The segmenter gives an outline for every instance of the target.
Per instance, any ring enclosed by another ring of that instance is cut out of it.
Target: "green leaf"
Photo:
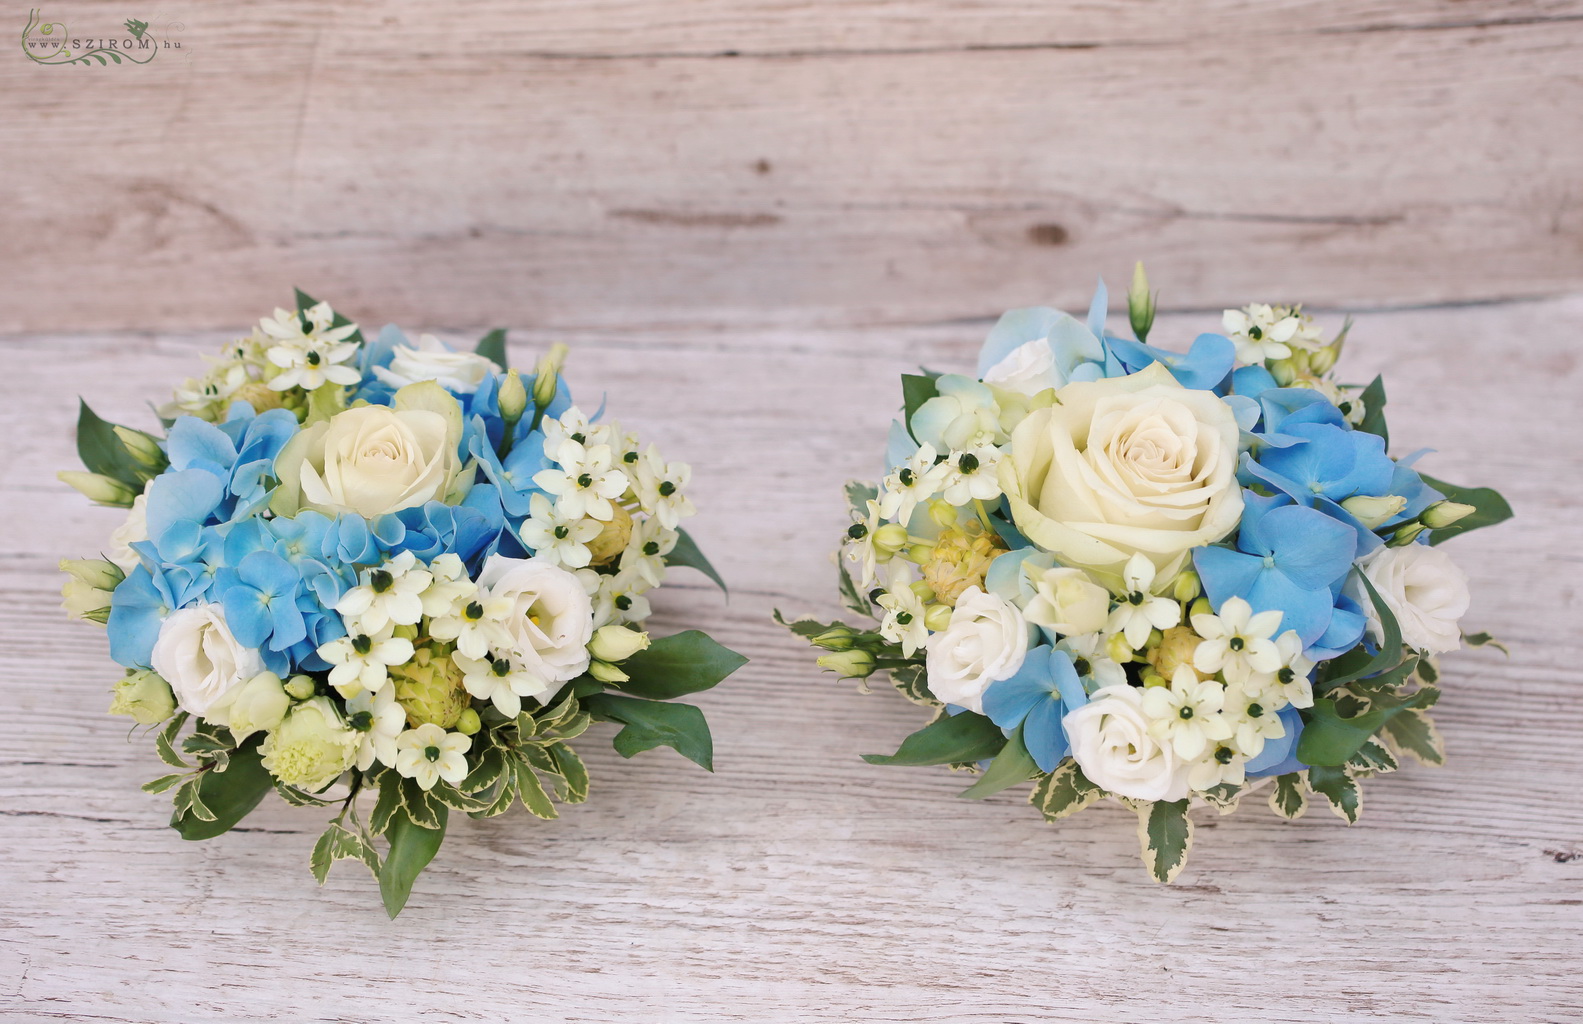
[[[402,808],[402,779],[396,771],[387,768],[378,778],[379,792],[370,822],[371,831],[377,836],[385,833],[394,817]]]
[[[982,799],[1040,775],[1038,767],[1027,750],[1023,738],[1023,725],[1019,724],[977,782],[958,796],[967,799]]]
[[[1362,645],[1326,664],[1328,671],[1320,678],[1324,687],[1336,687],[1360,678],[1377,675],[1399,664],[1402,659],[1402,640],[1399,625],[1394,615],[1373,584],[1359,571],[1356,576],[1365,589],[1380,620],[1383,635],[1376,654],[1370,656]]]
[[[859,518],[866,519],[868,514],[867,502],[876,499],[878,495],[878,488],[874,484],[853,480],[846,484],[844,490],[850,508]]]
[[[310,869],[320,885],[324,884],[331,866],[336,861],[350,859],[362,861],[370,870],[377,880],[380,876],[380,863],[377,853],[369,842],[360,834],[347,829],[338,822],[333,822],[316,842],[310,857]]]
[[[1470,505],[1476,510],[1451,525],[1434,529],[1430,533],[1430,545],[1437,545],[1454,536],[1484,527],[1496,524],[1512,518],[1514,512],[1502,495],[1490,488],[1465,488],[1420,474],[1425,483],[1444,494],[1449,501]]]
[[[186,773],[177,773],[163,776],[142,785],[141,789],[146,793],[157,794],[165,792],[179,784],[188,777]]]
[[[1075,813],[1102,799],[1105,791],[1088,780],[1074,760],[1068,758],[1056,767],[1055,771],[1043,777],[1031,793],[1030,802],[1039,807],[1046,819],[1052,822]]]
[[[1361,813],[1362,798],[1360,789],[1348,770],[1344,767],[1314,765],[1308,771],[1308,786],[1314,793],[1325,797],[1334,813],[1350,824],[1356,823]]]
[[[226,832],[252,811],[273,787],[273,778],[262,764],[257,740],[253,739],[245,746],[232,754],[225,771],[209,770],[201,774],[196,796],[214,816],[214,820],[204,820],[190,812],[179,816],[173,825],[185,840],[209,839]]]
[[[712,771],[712,738],[702,711],[693,705],[651,701],[610,694],[601,694],[587,698],[586,707],[597,719],[623,723],[624,727],[613,739],[614,750],[626,758],[658,746],[669,746],[707,770]]]
[[[1387,402],[1386,394],[1382,376],[1376,376],[1372,382],[1364,389],[1360,396],[1364,406],[1364,417],[1357,429],[1380,436],[1389,449],[1389,437],[1384,412]]]
[[[723,593],[730,593],[722,578],[698,547],[695,541],[686,530],[677,529],[678,538],[671,552],[665,556],[664,561],[667,566],[679,566],[693,568],[702,573],[719,587]]]
[[[442,827],[445,808],[439,800],[430,796],[414,779],[402,779],[401,792],[403,810],[411,821],[421,827],[434,829]]]
[[[1217,809],[1221,815],[1231,814],[1236,810],[1242,797],[1246,791],[1242,786],[1225,783],[1204,791],[1200,794],[1207,803]]]
[[[843,607],[857,614],[873,615],[873,603],[867,594],[860,593],[843,557],[838,556],[836,562],[838,573],[838,590]]]
[[[1399,769],[1398,761],[1386,746],[1376,737],[1368,740],[1360,747],[1346,763],[1346,767],[1356,771],[1362,771],[1380,774],[1393,772]]]
[[[81,398],[77,428],[77,446],[80,459],[88,471],[112,478],[140,492],[144,486],[144,481],[138,473],[139,464],[115,433],[115,425],[99,418]]]
[[[475,794],[492,787],[498,782],[506,767],[506,756],[499,747],[491,746],[480,755],[478,763],[470,772],[463,781],[461,788],[466,792]]]
[[[1278,776],[1269,799],[1269,805],[1275,813],[1289,820],[1300,818],[1306,811],[1308,802],[1301,772],[1293,772]]]
[[[523,803],[529,812],[542,819],[551,820],[557,818],[558,814],[548,794],[543,787],[542,782],[527,762],[521,759],[514,759],[512,763],[516,779],[516,787]]]
[[[1193,834],[1193,824],[1187,813],[1188,802],[1185,798],[1177,801],[1155,801],[1144,804],[1138,810],[1138,831],[1144,863],[1154,879],[1162,883],[1170,883],[1185,865]]]
[[[1463,634],[1462,640],[1471,647],[1492,646],[1509,656],[1509,650],[1505,644],[1498,641],[1488,631],[1471,634]]]
[[[1425,685],[1407,697],[1385,692],[1372,697],[1373,708],[1363,714],[1351,717],[1340,714],[1335,701],[1330,698],[1316,698],[1313,707],[1304,712],[1305,727],[1299,740],[1296,754],[1299,760],[1310,765],[1332,767],[1346,764],[1367,741],[1391,720],[1408,709],[1429,707],[1439,699],[1440,690]]]
[[[1417,709],[1405,709],[1385,723],[1385,734],[1396,749],[1411,756],[1422,763],[1441,766],[1445,761],[1444,744],[1429,715]]]
[[[563,798],[567,803],[579,803],[586,800],[589,786],[589,778],[586,767],[580,757],[574,750],[564,744],[556,744],[548,748],[556,763],[559,773],[566,783],[566,792]]]
[[[971,712],[963,712],[954,716],[943,714],[932,723],[908,736],[893,755],[861,755],[867,763],[879,765],[928,765],[973,762],[996,756],[1006,744],[1006,737],[987,717]]]
[[[619,666],[630,678],[616,685],[624,692],[653,700],[665,700],[711,688],[747,663],[748,659],[722,646],[701,631],[691,630],[654,640],[648,648],[634,654]]]
[[[831,629],[845,624],[839,621],[824,623],[811,617],[804,617],[790,621],[786,620],[778,609],[774,609],[772,613],[774,620],[780,625],[786,628],[796,635],[805,639],[811,639]]]
[[[490,360],[503,370],[510,369],[506,344],[506,330],[497,328],[488,332],[479,342],[475,350],[477,354]]]
[[[928,688],[926,664],[920,661],[891,668],[887,670],[893,686],[908,700],[921,706],[935,708],[941,707],[941,703]]]
[[[448,810],[442,805],[438,806],[439,827],[431,829],[416,824],[402,809],[392,814],[386,834],[390,848],[378,875],[383,902],[389,916],[394,919],[405,906],[416,878],[432,860],[443,841]]]
[[[912,435],[911,423],[913,415],[920,406],[939,393],[935,378],[919,375],[902,375],[902,382],[904,401],[904,422]]]

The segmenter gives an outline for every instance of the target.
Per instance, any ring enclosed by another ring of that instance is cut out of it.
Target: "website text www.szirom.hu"
[[[140,40],[127,37],[119,40],[114,38],[28,39],[27,44],[30,49],[52,52],[63,49],[80,50],[101,49],[106,50],[137,51],[155,49],[181,49],[181,42],[174,40],[160,40],[145,38]]]

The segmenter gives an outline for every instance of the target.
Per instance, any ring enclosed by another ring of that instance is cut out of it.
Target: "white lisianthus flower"
[[[265,353],[266,358],[282,371],[267,382],[271,389],[281,392],[295,386],[310,391],[329,383],[345,386],[355,385],[362,379],[359,371],[353,367],[342,365],[353,357],[359,348],[356,342],[345,340],[358,330],[355,324],[332,327],[334,313],[326,303],[320,303],[301,313],[276,308],[273,318],[263,318],[258,326],[274,342]],[[302,320],[308,320],[308,329],[304,332]]]
[[[277,515],[293,516],[304,507],[332,516],[350,512],[370,519],[446,497],[461,468],[457,450],[462,431],[462,415],[457,400],[436,383],[422,382],[398,391],[392,407],[371,405],[349,409],[301,430],[287,442],[274,467],[280,484],[270,505]]]
[[[475,353],[454,351],[433,335],[424,334],[419,337],[417,345],[395,345],[393,357],[388,367],[375,367],[373,372],[382,381],[396,389],[425,380],[434,381],[453,393],[470,394],[475,392],[486,377],[501,372],[502,368],[486,357]]]
[[[567,682],[587,669],[590,660],[586,647],[593,633],[593,608],[589,596],[577,576],[543,558],[515,559],[493,554],[483,567],[478,580],[484,601],[504,600],[509,607],[500,621],[508,642],[497,646],[515,660],[524,670],[553,683]]]
[[[1012,604],[975,586],[964,591],[957,600],[948,628],[929,637],[926,664],[930,690],[942,701],[982,714],[982,695],[990,684],[1010,677],[1021,668],[1029,646],[1029,628],[1020,611]]]
[[[1210,675],[1220,671],[1228,685],[1253,691],[1259,688],[1259,679],[1277,671],[1283,665],[1280,653],[1273,639],[1283,616],[1279,609],[1254,614],[1246,599],[1234,596],[1224,602],[1218,614],[1198,614],[1191,617],[1192,627],[1204,641],[1195,648],[1193,663],[1197,671]]]
[[[1149,718],[1150,735],[1165,744],[1169,744],[1179,758],[1189,762],[1201,757],[1211,741],[1229,739],[1233,732],[1230,721],[1222,716],[1225,688],[1216,680],[1201,680],[1191,666],[1181,665],[1176,669],[1168,686],[1144,687],[1141,708]]]
[[[1072,743],[1072,756],[1089,780],[1113,794],[1138,800],[1181,800],[1188,795],[1188,765],[1179,758],[1170,744],[1157,740],[1150,732],[1151,717],[1143,710],[1143,690],[1126,684],[1103,687],[1094,693],[1087,704],[1068,713],[1061,722]]]
[[[1359,567],[1396,619],[1404,642],[1410,647],[1433,654],[1455,651],[1461,647],[1459,622],[1471,603],[1467,576],[1442,549],[1420,544],[1410,544],[1402,547],[1382,547],[1359,561]],[[1367,593],[1360,593],[1359,600],[1367,615],[1371,635],[1377,640],[1384,636],[1379,618]]]
[[[427,723],[401,733],[396,740],[396,769],[400,775],[414,779],[423,790],[430,790],[442,779],[453,785],[460,783],[467,775],[465,754],[471,746],[471,737],[458,732],[448,732],[438,725]]]
[[[1066,636],[1093,633],[1104,628],[1108,620],[1111,596],[1106,589],[1094,583],[1082,569],[1056,566],[1031,575],[1029,580],[1034,590],[1034,596],[1022,610],[1028,622]]]
[[[135,497],[125,520],[111,533],[106,558],[129,574],[141,561],[141,556],[131,548],[131,544],[149,540],[146,517],[147,495],[145,491]]]
[[[259,651],[241,644],[230,632],[222,606],[215,604],[199,604],[172,612],[162,624],[151,654],[151,668],[169,683],[181,709],[219,725],[228,725],[227,706],[240,687],[262,671],[263,663]]]
[[[468,693],[479,700],[489,700],[505,716],[514,720],[521,711],[523,698],[541,699],[554,693],[561,685],[515,665],[509,657],[494,657],[474,658],[458,653],[452,658],[463,673],[463,684]]]
[[[348,590],[335,605],[335,610],[342,615],[349,630],[355,629],[371,636],[384,633],[391,624],[416,625],[424,614],[423,594],[429,587],[433,578],[429,570],[417,567],[415,555],[410,551],[405,551],[378,567],[362,570],[362,584]]]
[[[1069,384],[1057,392],[1057,405],[1033,411],[1014,428],[1008,453],[999,463],[1000,480],[1016,527],[1037,546],[1056,555],[1063,564],[1088,569],[1104,584],[1119,590],[1121,569],[1133,554],[1144,553],[1165,578],[1173,578],[1192,548],[1217,542],[1237,527],[1242,513],[1242,493],[1236,477],[1239,430],[1230,406],[1211,392],[1184,388],[1161,363],[1129,376]]]
[[[1056,362],[1054,351],[1048,338],[1040,338],[1025,343],[1014,349],[988,370],[982,377],[983,383],[1002,389],[1031,397],[1049,389],[1057,388],[1067,383]]]
[[[602,532],[603,524],[595,519],[568,516],[561,506],[539,492],[530,497],[530,516],[522,524],[519,534],[524,544],[537,555],[545,557],[557,564],[572,568],[583,568],[590,564],[592,557],[588,544]]]
[[[397,754],[395,741],[406,728],[406,715],[401,705],[396,700],[394,687],[387,687],[377,692],[365,692],[346,700],[347,725],[360,736],[354,765],[361,771],[367,771],[377,762],[394,768]]]
[[[1180,623],[1182,607],[1170,598],[1152,595],[1157,585],[1163,586],[1167,579],[1156,572],[1150,559],[1140,552],[1130,557],[1122,572],[1124,587],[1122,598],[1110,614],[1104,629],[1111,634],[1122,634],[1133,651],[1143,647],[1153,629],[1165,630]]]

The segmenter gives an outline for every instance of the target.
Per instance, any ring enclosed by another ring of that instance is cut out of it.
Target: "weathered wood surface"
[[[518,813],[483,824],[460,819],[400,920],[387,922],[366,872],[341,864],[319,891],[306,867],[322,814],[269,801],[239,829],[211,843],[186,844],[165,827],[167,803],[136,788],[161,770],[147,741],[127,743],[123,721],[103,715],[113,671],[100,633],[58,614],[55,559],[94,550],[117,517],[88,507],[51,476],[71,461],[72,396],[80,390],[112,417],[134,419],[219,338],[161,334],[60,336],[4,343],[13,388],[1,411],[0,653],[11,668],[0,696],[0,1018],[8,1021],[483,1020],[828,1022],[881,1021],[1571,1021],[1583,1002],[1583,798],[1576,753],[1583,726],[1583,655],[1577,590],[1583,535],[1580,298],[1363,316],[1347,353],[1358,378],[1386,371],[1398,449],[1436,446],[1435,471],[1503,489],[1520,518],[1453,545],[1477,590],[1469,621],[1511,642],[1511,658],[1487,650],[1446,657],[1440,721],[1453,757],[1444,770],[1415,766],[1368,785],[1364,820],[1352,829],[1322,810],[1285,825],[1256,802],[1224,820],[1199,811],[1199,843],[1178,885],[1158,887],[1140,869],[1132,816],[1105,806],[1052,828],[1014,793],[967,804],[948,770],[866,767],[856,753],[892,749],[922,715],[889,691],[866,696],[814,669],[811,653],[769,621],[770,608],[836,614],[828,554],[843,523],[839,484],[873,471],[901,370],[968,367],[985,324],[887,329],[602,330],[516,338],[519,365],[554,337],[573,341],[572,378],[590,395],[607,386],[612,411],[696,467],[697,534],[735,588],[728,605],[694,578],[663,593],[658,629],[700,624],[755,660],[728,685],[702,699],[716,731],[718,775],[708,775],[664,750],[621,761],[601,726],[582,744],[594,778],[593,801],[548,824]],[[1169,317],[1158,336],[1186,340],[1202,321]]]
[[[1167,306],[1231,304],[1254,286],[1350,306],[1472,301],[1563,293],[1583,284],[1583,77],[1583,4],[1575,0],[1213,0],[1202,4],[752,0],[492,2],[442,7],[416,0],[242,4],[190,0],[153,14],[152,34],[184,44],[142,67],[38,67],[7,42],[0,63],[0,164],[7,201],[0,205],[0,332],[226,327],[238,311],[270,302],[281,279],[400,317],[448,325],[616,326],[633,323],[922,323],[990,315],[1031,296],[1077,305],[1099,269],[1116,278],[1141,254],[1171,286]],[[56,11],[76,34],[107,33],[127,17],[121,1],[91,0]]]

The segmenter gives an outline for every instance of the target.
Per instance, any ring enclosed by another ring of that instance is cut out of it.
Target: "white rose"
[[[1024,615],[1028,622],[1066,636],[1088,634],[1103,628],[1108,618],[1110,609],[1110,593],[1093,582],[1083,570],[1065,567],[1053,567],[1029,576],[1035,593],[1024,609]]]
[[[1394,548],[1383,547],[1358,562],[1360,568],[1397,620],[1403,640],[1410,647],[1433,654],[1458,650],[1461,645],[1459,622],[1469,607],[1470,599],[1467,575],[1439,548],[1416,544]],[[1367,594],[1362,594],[1359,602],[1366,610],[1371,634],[1378,640],[1382,634],[1380,621]]]
[[[129,545],[149,540],[146,518],[147,492],[136,495],[125,521],[112,532],[106,557],[128,574],[140,564],[141,558]]]
[[[521,560],[493,554],[485,563],[477,582],[488,598],[508,598],[513,608],[502,623],[513,644],[509,652],[521,667],[552,682],[565,682],[585,672],[591,660],[587,648],[593,633],[593,610],[591,600],[579,577],[541,556]]]
[[[459,394],[470,394],[476,391],[484,378],[501,370],[492,360],[475,353],[453,351],[433,335],[424,334],[419,337],[417,346],[396,345],[389,367],[374,367],[375,376],[397,389],[420,381],[435,381],[450,391]]]
[[[1073,758],[1089,780],[1116,795],[1139,800],[1179,801],[1188,795],[1188,764],[1177,757],[1170,745],[1161,743],[1149,733],[1149,717],[1143,710],[1143,689],[1124,684],[1103,687],[1094,693],[1088,703],[1063,717],[1063,726],[1071,742]]]
[[[1029,644],[1028,628],[1021,612],[1011,604],[974,586],[966,589],[957,600],[948,629],[929,636],[926,661],[929,688],[939,700],[982,714],[982,695],[990,684],[1010,677],[1022,666]]]
[[[330,515],[351,513],[370,518],[446,498],[460,467],[457,449],[462,430],[462,414],[456,399],[433,381],[403,387],[390,408],[372,405],[350,409],[300,431],[287,444],[276,461],[275,471],[280,483],[271,506],[278,515],[292,516],[305,507]]]
[[[1067,385],[1056,393],[1057,405],[1033,412],[1013,430],[1009,454],[999,462],[998,474],[1016,525],[1037,547],[1055,554],[1064,564],[1088,569],[1113,590],[1122,587],[1121,570],[1133,553],[1143,552],[1163,577],[1176,574],[1190,549],[1219,541],[1237,527],[1244,503],[1236,477],[1239,431],[1231,407],[1211,392],[1183,388],[1160,363],[1129,376]]]
[[[1048,338],[1041,338],[1020,345],[987,370],[982,377],[983,382],[1001,389],[1031,396],[1049,389],[1060,387],[1065,381],[1056,363],[1054,351]]]
[[[169,683],[181,709],[220,725],[227,725],[229,705],[239,688],[264,668],[258,651],[240,644],[231,633],[220,604],[200,604],[173,612],[162,624],[151,654],[151,668]]]

